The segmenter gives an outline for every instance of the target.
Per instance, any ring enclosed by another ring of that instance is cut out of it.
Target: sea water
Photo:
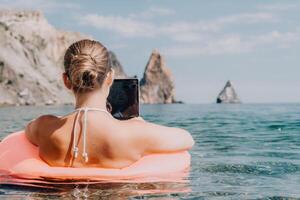
[[[187,129],[194,137],[195,145],[191,151],[192,163],[187,183],[148,183],[138,184],[104,183],[92,185],[83,185],[77,184],[49,189],[43,189],[31,187],[6,185],[0,185],[0,199],[146,199],[271,199],[300,199],[300,104],[244,104],[228,105],[206,104],[194,105],[182,104],[174,105],[145,105],[141,107],[142,116],[145,120],[159,124]],[[0,108],[0,139],[11,133],[23,129],[25,124],[42,114],[48,114],[63,115],[72,111],[72,106],[57,106],[29,107],[10,107]]]

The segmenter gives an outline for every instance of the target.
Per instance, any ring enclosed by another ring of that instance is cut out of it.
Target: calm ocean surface
[[[126,199],[142,199],[146,198],[153,199],[274,199],[300,199],[300,104],[257,104],[223,105],[210,104],[187,105],[149,105],[141,107],[142,117],[146,120],[165,125],[185,128],[192,133],[196,143],[191,151],[192,157],[192,164],[188,183],[174,184],[155,183],[149,184],[109,184],[87,185],[72,185],[65,187],[59,187],[55,190],[0,185],[0,199]],[[51,114],[62,115],[72,111],[72,106],[47,106],[45,107],[12,107],[0,108],[0,138],[4,137],[10,133],[22,129],[26,123],[42,114]],[[185,192],[177,192],[187,189],[191,191]]]

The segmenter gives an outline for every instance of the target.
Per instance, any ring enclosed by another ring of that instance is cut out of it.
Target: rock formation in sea
[[[73,102],[73,98],[70,92],[64,89],[61,77],[63,70],[63,58],[66,48],[72,43],[84,38],[92,38],[76,32],[69,32],[58,30],[48,23],[46,19],[41,12],[37,11],[0,10],[0,105],[15,105],[48,104],[63,104]],[[126,75],[113,52],[110,52],[111,62],[112,66],[116,69],[116,73],[117,77],[125,77]]]
[[[170,71],[167,67],[164,59],[158,51],[154,50],[151,55],[149,60],[146,66],[143,77],[140,83],[140,99],[141,103],[154,104],[162,104],[177,103],[175,100],[175,89],[173,79]]]
[[[217,98],[216,103],[227,103],[231,104],[236,103],[241,103],[241,102],[235,90],[231,81],[227,81],[226,85],[225,86],[219,94]]]

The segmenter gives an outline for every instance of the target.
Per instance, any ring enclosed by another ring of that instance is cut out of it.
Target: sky
[[[97,0],[82,1],[36,0],[0,0],[0,7],[5,8],[41,10],[52,25],[59,29],[80,32],[100,41],[117,54],[118,58],[128,75],[136,75],[141,78],[146,65],[152,51],[156,49],[163,55],[167,66],[171,69],[175,83],[177,99],[189,103],[210,103],[215,102],[217,95],[224,86],[227,80],[231,80],[241,100],[246,103],[273,103],[300,102],[300,1],[283,0],[279,1],[273,0],[260,1],[220,0],[184,0],[118,0],[103,1]]]

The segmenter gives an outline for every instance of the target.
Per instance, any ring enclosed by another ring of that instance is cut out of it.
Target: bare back
[[[126,123],[117,120],[102,113],[95,111],[88,112],[87,129],[87,150],[89,158],[88,162],[85,163],[81,155],[83,151],[82,142],[83,144],[82,125],[83,114],[79,114],[78,135],[76,140],[79,150],[79,155],[77,159],[74,159],[72,152],[73,139],[74,135],[72,134],[74,126],[76,112],[60,118],[53,116],[44,116],[42,120],[39,121],[39,127],[36,134],[38,137],[38,144],[41,158],[51,165],[56,166],[90,167],[98,167],[121,168],[129,165],[141,157],[141,151],[135,147],[134,141],[126,127]]]
[[[128,166],[136,161],[144,155],[152,153],[167,153],[186,150],[192,147],[194,142],[192,138],[188,132],[182,129],[162,126],[135,119],[122,121],[115,119],[107,114],[95,111],[89,111],[88,116],[86,134],[87,151],[89,159],[86,163],[82,157],[83,149],[83,136],[82,132],[83,126],[83,114],[79,114],[78,132],[76,140],[79,152],[79,156],[75,159],[72,150],[74,135],[72,133],[74,129],[76,113],[69,114],[63,117],[58,117],[50,115],[46,115],[39,118],[28,125],[26,129],[27,138],[34,144],[39,146],[39,154],[42,159],[52,166],[77,167],[92,167],[115,168],[122,168]]]

